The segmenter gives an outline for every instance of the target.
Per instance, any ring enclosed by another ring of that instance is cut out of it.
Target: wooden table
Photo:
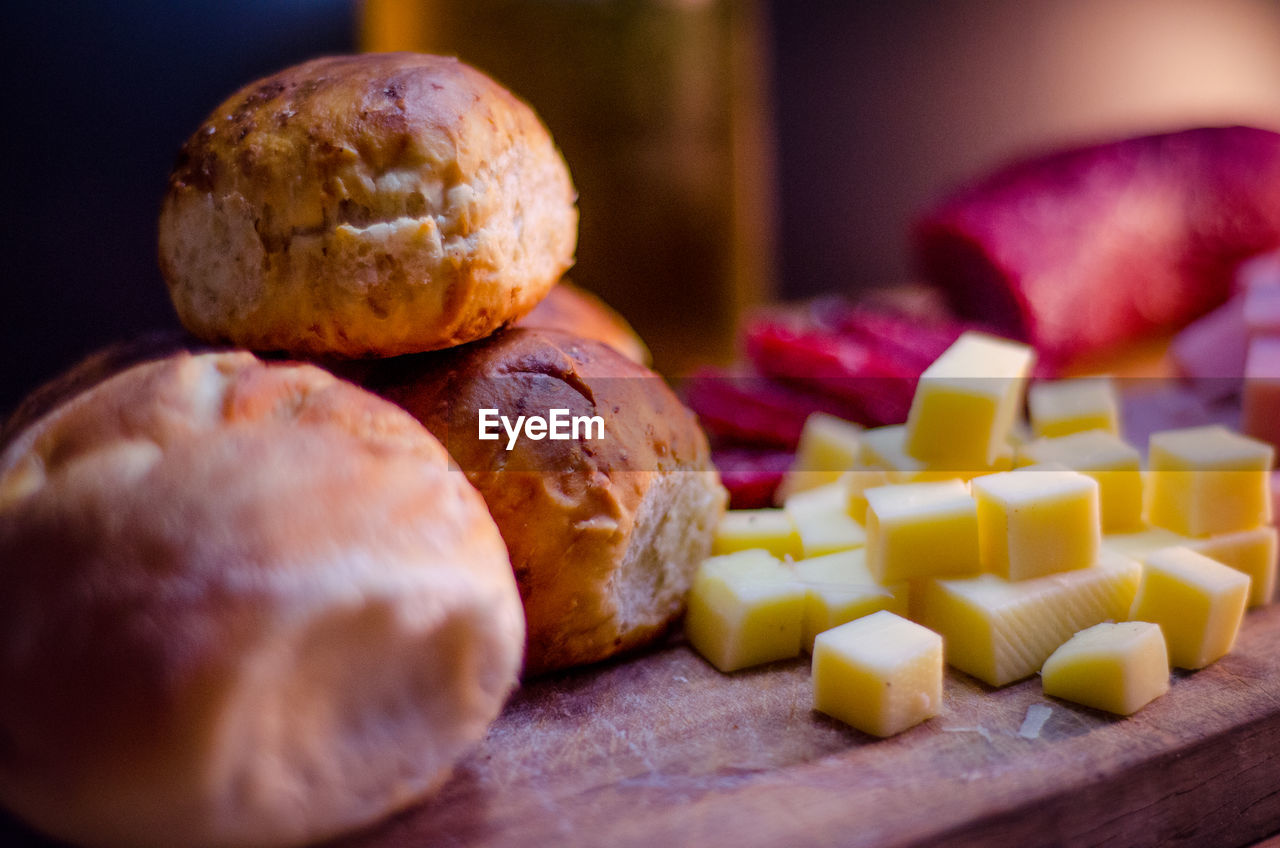
[[[806,659],[723,676],[677,641],[645,655],[530,683],[514,697],[483,743],[464,760],[438,798],[334,845],[343,848],[426,848],[430,846],[820,846],[1025,846],[1048,845],[1182,846],[1244,845],[1280,829],[1280,605],[1250,612],[1234,652],[1202,672],[1176,674],[1170,693],[1126,719],[1043,697],[1037,678],[996,690],[949,670],[941,715],[897,737],[878,741],[813,712]],[[47,845],[7,820],[0,823],[0,845]],[[1051,711],[1038,733],[1024,723],[1045,708]]]
[[[1280,830],[1280,606],[1249,612],[1235,652],[1202,672],[1176,674],[1170,692],[1130,718],[1119,718],[1043,696],[1036,678],[997,690],[949,670],[943,710],[936,719],[889,740],[875,740],[814,712],[806,659],[723,676],[680,643],[631,660],[531,683],[515,697],[481,746],[463,762],[439,798],[340,844],[345,848],[402,848],[441,845],[819,846],[1242,845]],[[1037,733],[1032,724],[1046,708],[1051,712]]]

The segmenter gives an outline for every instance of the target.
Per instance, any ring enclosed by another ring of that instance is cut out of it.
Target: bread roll
[[[488,77],[453,59],[410,52],[318,58],[247,85],[219,106],[184,146],[168,186],[159,224],[160,264],[181,321],[197,337],[262,350],[284,350],[300,355],[383,356],[447,347],[480,337],[530,311],[572,263],[578,215],[568,169],[545,128],[530,108]]]
[[[152,331],[132,339],[112,343],[90,354],[70,368],[29,393],[3,422],[0,428],[0,450],[2,450],[26,428],[64,402],[118,373],[140,363],[162,358],[181,351],[209,350],[210,348],[179,330]]]
[[[406,408],[443,440],[459,467],[483,495],[507,545],[523,599],[528,627],[526,675],[603,659],[656,640],[681,613],[694,570],[710,551],[712,531],[724,508],[726,495],[712,466],[706,440],[693,417],[658,376],[601,343],[553,330],[515,328],[458,349],[378,363],[366,377],[368,385]],[[570,417],[599,415],[603,420],[603,438],[550,439],[518,438],[510,450],[506,433],[493,440],[479,439],[479,410],[492,408],[513,421],[519,415],[548,417],[553,408],[567,409]]]
[[[478,494],[448,467],[443,447],[401,410],[311,366],[265,365],[247,353],[179,355],[131,368],[62,404],[22,433],[0,456],[0,804],[50,835],[91,846],[278,846],[313,842],[365,824],[418,800],[444,780],[461,752],[481,737],[516,681],[524,633],[519,598],[501,539]]]
[[[561,330],[605,343],[633,361],[647,366],[651,360],[648,348],[626,320],[597,296],[574,285],[567,280],[561,280],[533,310],[518,322],[518,326]]]

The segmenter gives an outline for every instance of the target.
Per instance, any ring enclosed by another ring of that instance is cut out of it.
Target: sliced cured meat
[[[1245,127],[1197,129],[1142,137],[1066,151],[1011,165],[954,194],[922,217],[914,234],[919,261],[926,278],[943,288],[958,316],[991,322],[999,333],[1031,342],[1050,363],[1106,349],[1157,330],[1182,325],[1227,299],[1233,270],[1242,259],[1280,244],[1280,133]]]

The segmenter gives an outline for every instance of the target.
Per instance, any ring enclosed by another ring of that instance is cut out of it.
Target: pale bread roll
[[[299,355],[384,356],[442,348],[481,337],[529,312],[572,263],[577,234],[576,197],[565,162],[532,109],[490,78],[454,59],[413,53],[335,56],[312,60],[247,85],[219,106],[185,144],[170,180],[159,223],[159,261],[179,317],[188,330],[202,339],[262,350],[285,350]]]
[[[458,757],[482,736],[516,682],[524,634],[519,598],[503,543],[478,494],[448,464],[443,447],[403,411],[312,366],[267,365],[244,353],[175,356],[133,367],[68,400],[24,430],[0,457],[0,803],[37,828],[60,838],[91,846],[278,846],[308,843],[365,825],[421,798],[445,780]]]

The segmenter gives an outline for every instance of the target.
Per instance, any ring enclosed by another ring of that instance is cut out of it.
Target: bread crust
[[[68,369],[30,392],[0,425],[0,452],[26,428],[61,404],[110,377],[137,364],[165,357],[181,351],[193,352],[213,350],[180,330],[157,330],[130,339],[111,343],[94,351]]]
[[[399,409],[312,366],[266,365],[247,353],[183,354],[133,367],[68,400],[25,430],[0,458],[0,804],[52,835],[84,845],[289,845],[313,842],[369,823],[424,796],[445,779],[457,757],[481,737],[516,682],[524,633],[520,604],[503,543],[479,496],[449,465],[441,445]]]
[[[648,366],[652,359],[647,347],[625,318],[596,295],[562,279],[534,309],[518,322],[516,326],[560,330],[605,343],[633,361]]]
[[[576,197],[565,162],[532,109],[488,77],[454,59],[410,52],[318,58],[249,84],[222,103],[185,144],[170,179],[159,223],[159,263],[182,324],[201,339],[302,355],[386,356],[445,347],[476,339],[530,311],[572,263],[577,231]]]
[[[513,328],[461,348],[379,363],[365,378],[368,386],[403,406],[444,442],[455,462],[483,495],[507,545],[528,619],[525,676],[601,660],[655,641],[681,613],[694,570],[710,552],[712,532],[727,498],[711,463],[707,442],[695,419],[658,376],[601,343],[555,330]],[[551,408],[569,409],[571,416],[602,416],[604,439],[520,439],[507,451],[507,439],[479,440],[478,409],[493,408],[513,419],[520,414],[547,416]]]

